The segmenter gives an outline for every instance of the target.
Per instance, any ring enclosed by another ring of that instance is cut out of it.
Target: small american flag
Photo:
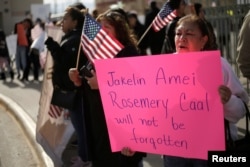
[[[88,58],[92,63],[96,59],[105,59],[114,58],[120,50],[124,47],[120,42],[110,35],[102,28],[100,24],[93,19],[89,14],[86,14],[83,28],[81,42],[82,48]]]
[[[155,18],[152,23],[152,26],[153,28],[156,32],[160,30],[176,17],[176,10],[171,10],[173,9],[169,6],[169,2],[165,3],[163,7],[160,11]]]
[[[63,111],[63,108],[56,105],[50,104],[49,113],[48,111],[49,116],[56,119],[56,118],[60,117]]]

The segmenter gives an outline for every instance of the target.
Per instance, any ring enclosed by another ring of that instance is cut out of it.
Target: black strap
[[[249,130],[249,126],[250,114],[249,109],[246,103],[244,101],[244,103],[246,110],[246,117],[245,115],[246,123],[246,130],[245,137],[249,136],[250,134]]]
[[[163,44],[161,51],[162,54],[168,53],[172,53],[176,51],[175,50],[172,46],[172,44],[168,35],[170,27],[170,26],[172,22],[170,22],[167,26],[166,28],[164,41]]]
[[[232,144],[234,143],[232,138],[229,125],[229,121],[225,119],[224,118],[225,128],[225,139],[227,143]],[[246,111],[245,119],[246,121],[246,126],[245,139],[247,136],[248,138],[250,134],[249,130],[249,126],[250,114],[249,109],[246,103],[243,101]]]

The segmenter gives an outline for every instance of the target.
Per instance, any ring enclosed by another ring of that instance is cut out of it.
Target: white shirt
[[[248,105],[249,99],[248,95],[243,86],[234,72],[231,66],[227,61],[227,60],[222,57],[221,56],[221,60],[222,68],[224,85],[225,85],[231,89],[232,93],[231,97],[228,102],[224,105],[224,116],[230,123],[230,129],[231,135],[234,140],[237,139],[237,128],[235,124],[242,118],[246,115],[246,110],[243,101]]]
[[[39,50],[40,53],[44,50],[45,44],[44,45],[46,35],[45,31],[38,25],[36,25],[31,31],[33,41],[31,45],[31,48],[35,48]]]

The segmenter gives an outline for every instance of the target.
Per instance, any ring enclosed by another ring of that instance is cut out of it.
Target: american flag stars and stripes
[[[116,39],[105,31],[98,22],[93,19],[89,14],[86,14],[83,28],[82,32],[81,45],[84,52],[88,58],[92,63],[96,59],[105,59],[114,58],[120,50],[124,48],[124,46]]]
[[[170,7],[168,2],[166,2],[163,7],[157,15],[153,21],[152,24],[153,29],[157,32],[158,31],[159,31],[170,22],[176,17],[176,10],[174,10]]]
[[[50,117],[55,118],[55,119],[60,117],[63,111],[63,108],[56,105],[50,104],[49,112],[48,113]]]

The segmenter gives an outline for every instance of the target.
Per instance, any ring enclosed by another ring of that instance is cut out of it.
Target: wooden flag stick
[[[80,56],[81,50],[81,38],[83,37],[80,37],[80,41],[78,51],[77,59],[76,63],[76,67],[78,70]],[[86,9],[81,10],[82,14],[83,12],[84,18],[85,16],[88,12],[88,8]],[[83,25],[83,27],[84,27],[84,26]]]
[[[148,32],[152,26],[152,22],[147,29],[141,37],[137,43],[138,46],[142,40]]]
[[[79,64],[80,55],[81,49],[81,38],[80,40],[80,44],[79,45],[77,59],[76,64],[76,68],[78,68]]]

